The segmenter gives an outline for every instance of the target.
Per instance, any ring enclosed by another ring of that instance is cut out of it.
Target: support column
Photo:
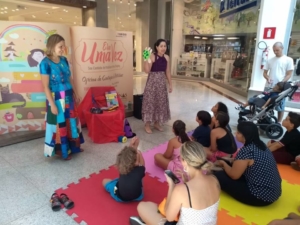
[[[145,47],[149,47],[153,48],[154,43],[157,39],[157,21],[158,9],[157,11],[158,5],[158,0],[145,0],[142,2],[137,2],[136,11],[136,35],[135,33],[136,41],[136,71],[138,72],[142,71],[143,60],[142,57],[142,52]]]
[[[182,0],[173,0],[172,3],[173,4],[172,8],[172,14],[171,19],[172,17],[172,21],[171,28],[172,26],[171,33],[171,75],[175,75],[176,70],[177,60],[180,56],[180,55],[183,51],[184,42],[183,31],[183,21],[184,13],[183,15],[184,9],[184,1]]]
[[[89,9],[82,9],[82,24],[83,26],[92,27],[96,27],[96,13],[95,9],[91,8]]]
[[[284,46],[284,54],[287,54],[290,36],[291,35],[292,23],[294,15],[294,11],[296,4],[296,0],[285,0],[283,4],[274,4],[274,0],[261,0],[260,13],[258,23],[258,27],[256,41],[257,45],[260,41],[264,41],[269,47],[269,53],[268,57],[269,59],[275,56],[272,47],[275,42],[282,42]],[[263,76],[263,71],[261,68],[262,54],[262,50],[258,49],[256,45],[256,48],[253,65],[252,72],[251,82],[248,94],[250,96],[252,96],[258,92],[263,92],[266,82]],[[268,27],[276,27],[276,32],[275,39],[263,39],[264,32],[264,28]]]
[[[94,27],[99,27],[108,28],[108,4],[107,0],[96,0],[97,6],[96,8],[92,8],[82,9],[82,24],[83,26]]]
[[[108,28],[108,0],[96,0],[97,4],[96,11],[96,26],[99,27]]]

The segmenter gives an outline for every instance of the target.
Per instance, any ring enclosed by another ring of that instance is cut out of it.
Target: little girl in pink
[[[186,133],[186,126],[184,122],[180,120],[178,120],[173,123],[173,132],[175,135],[175,137],[169,140],[168,145],[166,150],[164,154],[158,153],[154,156],[155,164],[159,167],[165,170],[170,170],[175,174],[179,173],[177,172],[183,170],[180,157],[180,149],[182,144],[187,141],[190,141],[190,139]]]

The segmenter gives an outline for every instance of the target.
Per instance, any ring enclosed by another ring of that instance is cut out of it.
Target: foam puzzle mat
[[[77,183],[71,183],[65,189],[61,188],[56,191],[58,194],[65,193],[75,202],[75,207],[70,210],[66,210],[66,213],[74,219],[79,224],[97,225],[101,224],[118,225],[129,224],[129,217],[137,215],[136,207],[138,202],[126,203],[119,203],[114,201],[102,186],[102,179],[107,178],[113,179],[118,176],[118,171],[112,166],[106,170],[101,170],[100,172],[92,174],[89,177],[80,179]],[[300,204],[300,173],[285,165],[278,165],[279,171],[282,178],[282,195],[278,201],[267,207],[254,207],[245,205],[236,201],[225,193],[221,193],[221,198],[218,215],[218,225],[266,225],[272,220],[285,218],[291,212],[296,212],[297,208]],[[158,203],[166,196],[168,188],[165,179],[163,171],[154,165],[154,155],[159,152],[166,150],[167,142],[143,153],[146,165],[146,175],[144,179],[144,197],[143,201],[150,201]]]

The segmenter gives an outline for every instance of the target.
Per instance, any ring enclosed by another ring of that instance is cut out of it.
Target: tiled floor
[[[66,161],[56,158],[44,158],[43,153],[43,138],[6,147],[0,148],[0,225],[67,225],[76,224],[73,220],[62,211],[54,213],[50,208],[49,199],[54,190],[55,190],[99,170],[106,168],[114,163],[116,153],[122,148],[122,144],[116,143],[98,145],[91,142],[87,136],[87,131],[85,128],[84,133],[86,140],[84,146],[85,152],[74,156],[72,160]],[[141,138],[140,149],[143,151],[153,147],[173,137],[171,129],[172,123],[179,118],[187,124],[187,130],[193,130],[197,125],[194,119],[198,110],[206,110],[210,111],[211,107],[218,101],[224,102],[229,108],[231,119],[230,124],[234,131],[237,124],[237,112],[234,108],[237,104],[223,95],[221,95],[201,84],[195,82],[173,81],[173,92],[170,96],[170,103],[172,120],[166,124],[164,134],[156,131],[151,135],[145,133],[143,129],[143,123],[139,120],[132,118],[128,118],[133,130]],[[142,93],[146,81],[145,77],[134,77],[134,93]],[[218,87],[218,90],[238,99],[240,101],[245,101],[246,99],[236,95]]]

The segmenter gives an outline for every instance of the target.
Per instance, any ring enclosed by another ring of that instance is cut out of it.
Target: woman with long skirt
[[[168,94],[166,80],[168,80],[169,86],[169,93],[173,92],[172,91],[172,87],[170,69],[170,61],[169,57],[165,53],[167,49],[167,44],[165,40],[159,38],[154,45],[154,53],[151,54],[149,59],[144,62],[144,71],[148,73],[148,77],[144,92],[142,108],[142,118],[145,125],[145,129],[146,133],[151,134],[152,132],[150,125],[154,122],[154,128],[163,132],[162,125],[171,119],[170,112]]]
[[[79,147],[84,141],[81,131],[81,127],[77,112],[76,105],[79,101],[79,98],[74,88],[73,75],[72,77],[67,59],[63,55],[65,47],[65,42],[63,37],[55,33],[48,38],[46,48],[47,46],[46,57],[40,62],[40,70],[41,78],[47,100],[46,105],[47,106],[45,143],[44,154],[47,157],[58,155],[67,160],[71,160],[71,154],[84,151]]]

